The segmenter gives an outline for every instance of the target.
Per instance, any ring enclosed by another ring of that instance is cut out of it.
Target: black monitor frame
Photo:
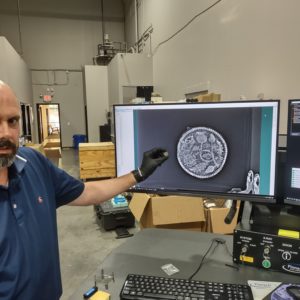
[[[300,99],[291,99],[288,101],[287,136],[286,159],[285,168],[284,193],[284,201],[283,199],[284,204],[287,204],[295,206],[300,206],[300,184],[298,188],[292,186],[291,180],[292,173],[292,169],[297,170],[298,177],[300,173],[300,160],[299,156],[300,142],[300,123],[296,124],[293,123],[294,112],[293,111],[295,103],[299,108],[298,114],[300,111]],[[300,121],[300,114],[298,118]]]
[[[175,189],[145,188],[141,185],[142,186],[136,185],[128,191],[135,192],[139,192],[155,194],[166,195],[170,194],[175,195],[200,196],[205,197],[216,198],[233,199],[266,203],[276,203],[276,190],[275,192],[276,184],[275,186],[276,178],[276,163],[278,137],[279,115],[279,107],[280,105],[279,100],[275,100],[261,101],[254,100],[252,101],[226,101],[214,103],[190,103],[178,103],[146,104],[140,104],[134,105],[130,104],[122,105],[118,104],[113,106],[114,116],[114,121],[115,125],[114,129],[115,133],[116,151],[116,165],[117,175],[123,175],[119,173],[118,162],[118,144],[117,140],[119,133],[117,128],[118,126],[116,118],[116,111],[120,106],[123,108],[128,108],[131,106],[146,106],[150,107],[154,105],[166,108],[170,105],[175,105],[179,107],[182,105],[189,105],[192,109],[194,105],[199,106],[199,108],[203,105],[212,105],[216,108],[225,104],[236,106],[235,105],[249,105],[257,103],[259,106],[263,101],[264,105],[276,105],[277,109],[276,124],[277,124],[275,140],[272,141],[275,148],[273,155],[275,156],[274,169],[275,176],[274,183],[274,194],[270,195],[264,194],[265,195],[248,194],[244,194],[232,192],[215,192],[211,190],[191,189],[180,189],[182,188]],[[163,145],[152,145],[155,146],[165,146]],[[148,120],[149,122],[152,120]]]

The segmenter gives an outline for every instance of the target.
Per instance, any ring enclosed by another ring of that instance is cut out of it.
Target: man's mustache
[[[2,138],[1,140],[0,138],[0,148],[7,147],[5,148],[12,149],[14,153],[15,151],[16,153],[17,147],[17,145],[9,140],[7,139]]]

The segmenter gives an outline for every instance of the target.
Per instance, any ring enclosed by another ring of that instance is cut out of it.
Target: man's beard
[[[13,163],[17,152],[18,146],[12,142],[6,139],[2,138],[1,140],[0,138],[0,149],[4,147],[13,151],[9,154],[0,154],[0,168],[10,167]]]

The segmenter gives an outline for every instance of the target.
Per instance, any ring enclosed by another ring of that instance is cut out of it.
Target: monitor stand
[[[249,224],[256,231],[260,231],[262,232],[271,230],[272,231],[280,229],[291,230],[299,230],[300,226],[300,206],[296,206],[277,204],[271,204],[251,203],[247,201],[244,204],[241,222],[244,225]]]

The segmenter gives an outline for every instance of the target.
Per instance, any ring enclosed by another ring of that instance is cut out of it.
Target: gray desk
[[[280,281],[295,283],[299,282],[299,276],[285,274],[280,272],[268,271],[247,266],[241,266],[237,269],[225,265],[228,264],[233,265],[231,256],[232,250],[232,236],[219,235],[199,232],[162,229],[143,229],[132,237],[127,239],[123,244],[116,249],[98,266],[98,270],[84,281],[78,289],[70,298],[70,300],[77,300],[81,299],[84,292],[93,286],[94,282],[94,276],[96,273],[100,274],[100,270],[103,268],[106,274],[114,273],[115,277],[115,282],[110,282],[108,291],[111,295],[111,300],[115,300],[119,299],[119,294],[127,274],[132,273],[162,276],[167,276],[160,267],[166,264],[171,263],[181,271],[171,276],[175,278],[187,278],[192,275],[199,265],[203,256],[210,246],[212,239],[218,237],[226,240],[226,245],[220,245],[216,248],[213,247],[205,259],[201,269],[193,279],[199,280],[235,283],[245,283],[249,280]],[[99,284],[99,289],[104,290],[104,286]]]

